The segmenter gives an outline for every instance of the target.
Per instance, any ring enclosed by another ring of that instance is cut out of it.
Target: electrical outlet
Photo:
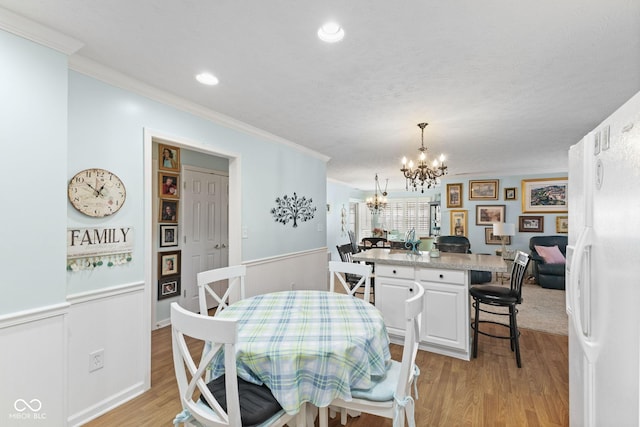
[[[99,349],[89,354],[89,372],[92,372],[104,368],[104,349]]]

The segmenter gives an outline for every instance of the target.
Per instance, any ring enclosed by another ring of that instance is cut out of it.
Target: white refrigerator
[[[574,427],[636,427],[640,425],[640,138],[640,92],[569,150],[569,174],[568,178],[569,226],[566,272],[566,309],[569,316],[569,377],[570,425]]]

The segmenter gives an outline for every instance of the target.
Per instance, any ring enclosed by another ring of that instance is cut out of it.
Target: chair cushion
[[[241,417],[242,426],[254,426],[260,424],[282,410],[282,408],[266,385],[257,385],[246,381],[238,377],[238,388]],[[227,412],[227,406],[225,386],[225,374],[207,383],[207,386],[222,408]],[[201,396],[200,401],[210,407],[207,401]]]
[[[551,264],[563,264],[567,261],[557,245],[551,246],[543,246],[535,245],[535,249],[538,254],[543,258],[546,263]]]
[[[393,360],[391,360],[391,365],[386,374],[385,378],[376,383],[372,388],[364,390],[362,389],[352,389],[351,392],[353,398],[365,399],[372,401],[388,401],[392,400],[398,384],[400,373],[401,363]]]
[[[508,287],[504,286],[488,285],[484,285],[482,286],[474,286],[470,287],[470,293],[472,297],[476,298],[489,303],[509,304],[518,302],[518,295]]]

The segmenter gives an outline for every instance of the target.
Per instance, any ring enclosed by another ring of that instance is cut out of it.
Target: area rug
[[[565,309],[565,290],[547,289],[543,288],[536,284],[530,284],[524,283],[522,293],[523,302],[518,307],[518,311],[517,319],[519,328],[534,330],[563,335],[568,335],[568,318]],[[508,322],[506,317],[497,316],[481,313],[481,320],[494,320],[503,323]],[[474,313],[473,307],[471,307],[472,317]]]

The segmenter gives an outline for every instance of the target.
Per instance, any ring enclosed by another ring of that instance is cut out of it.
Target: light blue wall
[[[476,225],[476,205],[505,205],[505,222],[515,224],[517,234],[511,238],[511,245],[507,249],[516,249],[529,253],[528,244],[531,237],[539,235],[555,235],[556,216],[565,214],[522,214],[522,199],[521,184],[523,179],[558,177],[567,177],[567,171],[557,173],[532,175],[479,177],[451,178],[442,181],[442,235],[450,235],[450,210],[446,206],[446,183],[463,183],[462,195],[463,205],[460,209],[467,210],[468,226],[468,237],[471,243],[471,249],[473,253],[486,253],[495,254],[496,249],[501,249],[501,245],[485,245],[485,225]],[[469,180],[484,180],[487,179],[499,179],[498,200],[480,201],[469,201]],[[544,219],[544,229],[543,233],[518,232],[519,217],[524,215],[542,215]],[[504,200],[504,188],[516,187],[517,199],[508,201]]]
[[[351,242],[350,241],[347,233],[342,231],[341,212],[343,206],[348,214],[349,206],[349,202],[353,200],[363,200],[364,197],[362,192],[347,185],[331,181],[327,181],[327,203],[331,208],[331,212],[327,214],[327,244],[332,260],[341,260],[336,250],[336,246]]]
[[[65,302],[67,295],[144,281],[145,219],[150,216],[143,209],[145,172],[143,162],[143,131],[148,128],[239,155],[242,162],[242,225],[248,229],[248,239],[243,239],[242,260],[252,260],[326,246],[326,165],[324,160],[292,147],[228,128],[68,69],[67,56],[8,33],[0,31],[0,137],[5,163],[0,172],[4,186],[5,205],[0,243],[4,276],[1,283],[0,315]],[[131,226],[134,230],[133,261],[127,265],[97,268],[91,271],[66,272],[66,227],[88,227]],[[124,207],[114,216],[99,219],[86,217],[73,209],[67,201],[67,181],[80,170],[93,167],[110,169],[125,182],[128,197]],[[314,220],[300,224],[296,229],[276,223],[270,213],[276,197],[295,192],[312,200],[318,208]]]
[[[288,146],[230,129],[122,89],[104,83],[74,71],[69,72],[69,140],[68,177],[72,176],[79,170],[89,167],[99,167],[111,170],[123,180],[127,187],[127,203],[115,216],[98,220],[85,217],[68,205],[69,226],[133,226],[135,246],[132,262],[124,266],[68,273],[68,289],[72,293],[143,280],[143,259],[145,238],[143,232],[145,217],[143,210],[143,129],[147,128],[184,139],[195,141],[221,151],[238,153],[242,160],[242,226],[247,228],[248,238],[242,240],[242,257],[244,261],[322,247],[326,245],[325,221],[326,177],[326,164],[323,160]],[[284,226],[275,222],[270,212],[276,197],[294,194],[311,197],[317,209],[315,218],[294,228],[289,224]]]
[[[180,151],[180,161],[182,165],[189,165],[201,168],[225,172],[229,172],[229,163],[228,159],[210,155],[206,155],[192,150],[184,149]],[[157,160],[157,154],[154,149],[154,160]]]
[[[2,225],[0,229],[0,265],[2,269],[0,315],[65,302],[66,224],[66,168],[67,158],[66,141],[67,119],[67,56],[7,33],[0,31],[0,128],[0,143],[3,161],[0,174],[3,190]]]

